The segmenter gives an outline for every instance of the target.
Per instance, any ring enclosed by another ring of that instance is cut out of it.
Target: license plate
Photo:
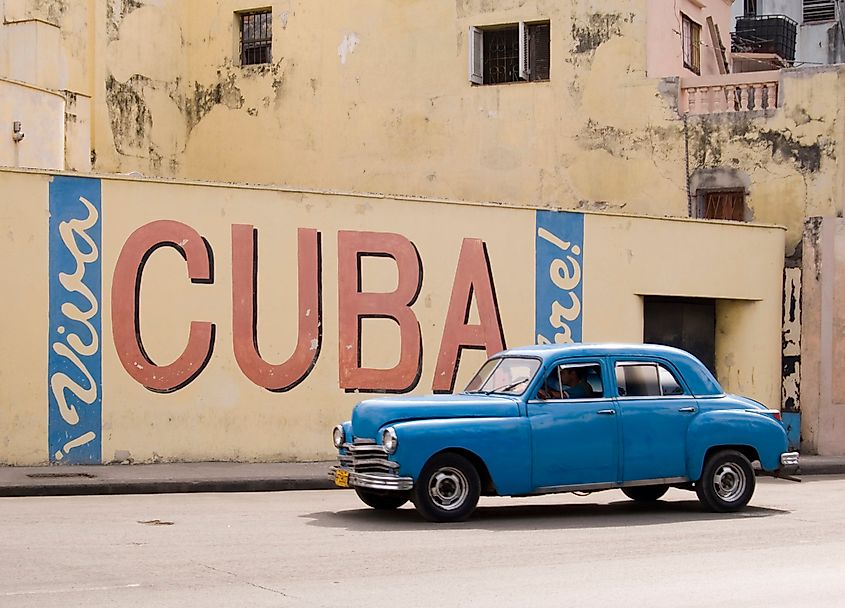
[[[336,485],[342,487],[349,487],[349,472],[345,470],[340,469],[335,471],[335,476],[334,480]]]

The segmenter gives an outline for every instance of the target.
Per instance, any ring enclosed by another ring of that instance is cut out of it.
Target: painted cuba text
[[[423,286],[424,266],[418,249],[410,239],[397,233],[341,230],[337,232],[339,387],[347,391],[401,393],[413,390],[420,382],[423,357],[422,329],[413,308]],[[191,226],[177,221],[158,220],[137,228],[127,239],[117,259],[112,286],[112,331],[117,353],[124,369],[133,379],[151,391],[165,393],[177,391],[197,378],[212,358],[217,338],[216,324],[211,321],[191,321],[186,344],[181,354],[170,364],[155,363],[144,348],[140,324],[139,305],[145,265],[159,248],[174,248],[185,261],[188,280],[194,284],[215,283],[213,246]],[[323,343],[322,233],[312,228],[297,228],[297,340],[291,356],[283,362],[268,362],[259,351],[257,328],[259,315],[258,296],[259,280],[258,229],[248,224],[231,225],[232,315],[232,347],[239,370],[254,384],[272,392],[290,391],[307,378],[318,361]],[[444,320],[432,386],[433,392],[452,392],[463,349],[480,349],[492,354],[506,348],[487,245],[481,239],[465,238],[461,244],[448,309]],[[363,320],[368,319],[391,319],[399,328],[398,361],[392,368],[375,368],[362,365]],[[395,265],[398,277],[396,288],[388,293],[363,290],[363,261],[368,257],[387,258]],[[473,301],[478,313],[478,323],[469,323]]]

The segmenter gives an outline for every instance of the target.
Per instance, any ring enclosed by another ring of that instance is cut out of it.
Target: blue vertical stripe
[[[101,322],[102,286],[101,251],[102,236],[101,185],[99,179],[68,177],[54,177],[49,188],[49,293],[48,398],[49,402],[48,435],[50,461],[75,464],[92,464],[102,462],[102,365]]]
[[[582,341],[583,294],[584,217],[581,213],[538,211],[536,215],[535,249],[536,253],[535,312],[535,339],[537,343],[562,343]]]

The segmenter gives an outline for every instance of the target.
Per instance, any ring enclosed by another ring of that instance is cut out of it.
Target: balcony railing
[[[772,110],[778,106],[779,70],[769,71],[682,78],[681,87],[680,110],[682,114],[706,114]]]

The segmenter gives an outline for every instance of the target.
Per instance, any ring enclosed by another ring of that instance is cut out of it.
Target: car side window
[[[662,365],[658,365],[658,371],[662,395],[666,396],[683,395],[684,391],[680,384],[672,373],[672,372]]]
[[[680,395],[684,394],[683,388],[671,372],[665,366],[655,363],[645,363],[621,362],[616,364],[616,377],[619,396],[632,397],[643,397]]]
[[[537,398],[543,400],[600,398],[604,396],[604,390],[601,375],[601,366],[597,363],[572,363],[555,366],[546,376],[537,393]]]

